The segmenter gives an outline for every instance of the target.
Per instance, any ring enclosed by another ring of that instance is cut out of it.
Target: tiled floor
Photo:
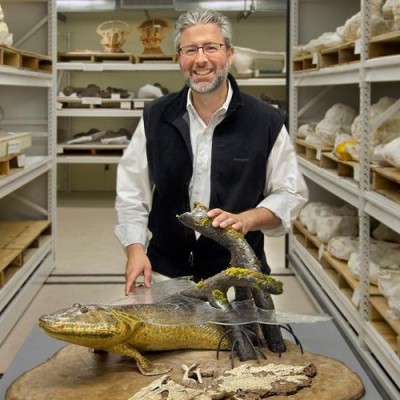
[[[56,268],[8,337],[0,348],[0,374],[5,372],[37,321],[40,315],[69,306],[77,302],[86,303],[95,302],[100,303],[109,302],[123,297],[124,282],[125,254],[112,232],[115,224],[114,197],[112,193],[74,193],[72,194],[60,194],[58,202]],[[267,238],[266,249],[273,274],[284,283],[284,294],[274,297],[275,308],[282,311],[315,312],[316,306],[313,300],[306,292],[290,268],[284,268],[284,238]]]

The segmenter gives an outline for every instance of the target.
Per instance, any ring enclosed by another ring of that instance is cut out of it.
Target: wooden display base
[[[20,376],[17,380],[12,383],[6,394],[6,400],[37,400],[41,399],[64,400],[74,400],[78,399],[93,400],[127,400],[140,390],[159,378],[159,376],[144,376],[139,373],[132,359],[112,354],[93,354],[89,349],[74,345],[67,345],[44,363]],[[274,400],[292,399],[299,400],[353,400],[360,399],[364,393],[364,386],[360,378],[343,363],[333,359],[307,352],[301,354],[300,350],[291,342],[287,342],[289,350],[280,357],[263,348],[268,360],[259,361],[263,363],[289,364],[304,366],[311,362],[315,364],[317,369],[317,374],[314,378],[310,387],[304,388],[295,394],[287,396],[273,396]],[[229,352],[223,352],[217,362],[215,351],[175,351],[150,354],[148,358],[156,362],[167,362],[173,365],[173,369],[168,375],[176,382],[180,382],[183,376],[182,363],[188,366],[196,362],[211,364],[221,367],[230,367]],[[235,367],[240,364],[236,360]]]

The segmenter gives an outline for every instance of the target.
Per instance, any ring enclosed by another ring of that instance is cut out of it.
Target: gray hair
[[[215,11],[207,10],[192,10],[180,15],[180,16],[176,22],[173,37],[174,45],[177,52],[179,50],[180,46],[181,33],[186,29],[192,26],[200,24],[205,24],[212,23],[217,24],[220,28],[224,39],[224,43],[227,47],[231,47],[233,43],[233,36],[231,23],[229,19],[225,16]]]

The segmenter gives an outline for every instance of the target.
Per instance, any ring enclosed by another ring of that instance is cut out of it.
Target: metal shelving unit
[[[371,189],[369,156],[371,123],[369,118],[370,106],[383,91],[389,90],[389,96],[395,97],[400,80],[400,56],[397,55],[368,59],[370,32],[370,13],[371,2],[358,0],[331,2],[324,0],[315,1],[301,0],[294,0],[291,6],[290,25],[291,48],[299,44],[304,44],[326,32],[333,31],[360,10],[362,18],[362,37],[355,46],[360,56],[360,61],[347,64],[306,71],[294,72],[293,56],[290,62],[291,67],[290,82],[290,133],[295,136],[299,124],[318,115],[322,118],[321,111],[323,105],[325,111],[340,99],[346,104],[352,105],[357,104],[360,112],[362,135],[361,147],[362,147],[359,169],[352,178],[342,177],[307,160],[299,157],[299,161],[303,172],[310,184],[312,201],[329,198],[334,202],[344,202],[350,204],[358,209],[360,228],[360,249],[362,256],[360,279],[358,288],[351,294],[345,293],[330,277],[322,262],[316,257],[296,237],[295,233],[290,235],[288,256],[294,268],[327,310],[331,312],[346,338],[350,342],[371,376],[375,377],[389,399],[400,398],[400,357],[379,331],[370,316],[369,255],[370,217],[400,233],[400,208],[398,204]],[[322,24],[311,24],[307,23],[317,15]],[[357,96],[358,105],[352,97],[355,92]],[[392,88],[388,88],[387,82],[393,83]]]
[[[28,248],[22,252],[22,264],[14,270],[11,263],[5,266],[5,280],[0,288],[0,344],[6,338],[54,267],[55,233],[55,148],[54,144],[55,132],[55,75],[52,71],[44,72],[6,64],[0,66],[0,101],[6,117],[1,122],[2,129],[10,132],[27,131],[32,132],[32,146],[26,150],[24,167],[0,180],[0,221],[43,220],[51,222],[50,230],[38,238],[35,248]],[[56,17],[54,0],[3,0],[1,3],[10,32],[14,33],[14,48],[34,54],[49,56],[54,66],[55,56],[55,31],[54,26]],[[22,31],[28,27],[28,34]]]
[[[76,44],[76,34],[69,31],[68,23],[77,24],[74,20],[74,13],[65,13],[65,24],[59,22],[59,47],[64,49],[65,53],[60,53],[60,60],[57,64],[58,86],[60,91],[63,86],[79,82],[79,86],[85,86],[90,80],[99,81],[104,85],[109,85],[112,81],[118,85],[135,86],[135,83],[153,79],[166,76],[168,84],[172,85],[171,91],[179,90],[183,83],[180,72],[178,63],[173,62],[173,57],[167,56],[165,60],[137,62],[132,61],[128,56],[125,61],[117,61],[112,58],[100,57],[90,57],[90,51],[86,54],[79,51],[67,54]],[[83,126],[87,129],[90,118],[108,117],[116,120],[122,118],[121,125],[128,126],[130,118],[135,124],[142,115],[142,107],[135,104],[135,99],[132,99],[132,108],[108,108],[104,105],[98,108],[94,107],[89,108],[64,106],[60,103],[57,110],[58,124],[66,134],[67,140],[71,139],[72,133],[81,131]],[[113,164],[117,162],[118,157],[105,155],[93,157],[89,154],[68,155],[58,151],[57,158],[57,164]],[[245,77],[237,77],[238,86],[249,88],[286,87],[286,78],[281,75],[269,76],[253,78]],[[92,21],[97,20],[102,13],[92,13],[88,18]],[[133,21],[139,14],[131,13],[125,17]],[[96,120],[97,124],[101,125],[104,120]],[[63,143],[59,143],[58,148],[62,149]],[[124,77],[131,77],[128,81]],[[66,175],[71,176],[67,170]],[[80,47],[85,44],[79,43]],[[113,123],[108,121],[109,126]],[[169,52],[173,51],[170,47]]]

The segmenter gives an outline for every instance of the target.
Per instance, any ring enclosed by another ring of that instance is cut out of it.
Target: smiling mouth
[[[194,71],[194,75],[195,74],[199,76],[204,76],[209,74],[213,71],[209,69],[207,70],[198,70]]]

